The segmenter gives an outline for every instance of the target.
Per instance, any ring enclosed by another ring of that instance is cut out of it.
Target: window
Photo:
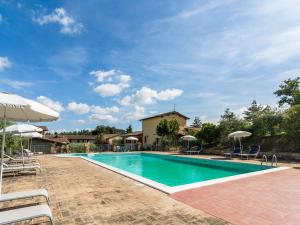
[[[144,144],[148,143],[147,142],[147,136],[144,136]]]

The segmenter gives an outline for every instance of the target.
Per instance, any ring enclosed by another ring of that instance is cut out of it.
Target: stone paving
[[[172,197],[177,200],[215,216],[222,218],[234,224],[245,225],[300,225],[300,169],[291,169],[251,177],[237,180],[194,189],[180,192],[173,194]]]
[[[120,224],[160,224],[165,225],[174,224],[199,224],[203,225],[210,224],[217,225],[230,224],[220,218],[215,217],[170,198],[170,196],[118,174],[90,163],[81,159],[73,158],[57,158],[54,156],[41,156],[40,160],[42,167],[42,173],[37,175],[32,175],[9,177],[4,177],[4,193],[39,188],[45,188],[49,191],[51,203],[50,205],[53,213],[56,225],[72,225],[76,224],[97,225],[105,224],[109,225]],[[15,201],[10,203],[0,204],[0,210],[11,207],[17,207],[24,204],[32,204],[33,200],[30,199],[22,201]],[[32,224],[43,222],[40,220],[34,220]],[[35,199],[36,203],[43,199]]]

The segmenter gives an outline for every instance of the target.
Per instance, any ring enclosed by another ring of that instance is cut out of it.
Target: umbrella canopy
[[[51,121],[59,119],[59,114],[53,110],[39,103],[22,97],[17,95],[5,93],[1,92],[0,95],[0,116],[3,120],[2,141],[1,153],[0,180],[0,196],[1,194],[2,182],[3,166],[4,152],[5,140],[6,120],[16,121],[30,121],[34,122],[47,121]]]
[[[189,150],[190,145],[189,144],[190,141],[196,141],[197,139],[197,138],[191,135],[187,135],[183,136],[179,139],[181,139],[188,142],[188,146],[187,146]]]
[[[197,140],[197,138],[191,135],[186,135],[180,138],[183,140],[188,141],[193,141]]]
[[[252,135],[252,133],[245,131],[235,131],[237,132],[230,133],[228,136],[228,138],[235,138],[233,139],[247,137]]]
[[[22,133],[14,134],[13,136],[25,137],[30,138],[39,138],[43,137],[43,135],[37,132],[31,132],[27,133]]]
[[[29,124],[15,124],[13,125],[6,127],[6,132],[18,134],[19,133],[38,132],[40,132],[44,130],[36,126]],[[1,132],[3,132],[2,128],[0,131]]]
[[[240,148],[241,150],[241,155],[242,153],[242,147],[241,138],[247,137],[252,135],[252,133],[245,131],[235,131],[237,132],[233,132],[228,135],[228,138],[234,138],[234,140],[238,139],[239,141]]]
[[[134,141],[138,141],[138,138],[131,136],[129,137],[127,137],[126,140]]]
[[[1,92],[0,95],[0,118],[5,118],[11,121],[29,121],[33,122],[52,121],[59,119],[59,114],[53,110],[39,103],[22,97],[17,95],[5,93]]]

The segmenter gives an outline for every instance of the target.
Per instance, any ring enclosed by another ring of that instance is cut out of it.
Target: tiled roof
[[[124,137],[133,136],[138,136],[143,134],[143,132],[141,131],[135,131],[135,132],[123,134],[122,136]]]
[[[172,112],[168,112],[160,114],[155,115],[141,119],[139,120],[141,121],[153,118],[158,117],[168,116],[173,114],[177,114],[177,115],[186,119],[188,119],[190,118],[176,111],[170,111]]]
[[[42,129],[44,131],[48,131],[48,127],[46,126],[36,126]]]
[[[97,136],[98,135],[63,135],[64,137],[70,140],[95,140]]]

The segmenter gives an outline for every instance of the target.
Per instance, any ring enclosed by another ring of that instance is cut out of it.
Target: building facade
[[[161,144],[160,143],[160,136],[156,134],[156,128],[159,123],[164,119],[171,120],[176,119],[179,124],[180,128],[183,128],[187,126],[187,121],[189,118],[180,113],[176,111],[172,111],[170,112],[164,113],[141,119],[142,124],[143,142],[143,146],[146,147],[152,146]]]

